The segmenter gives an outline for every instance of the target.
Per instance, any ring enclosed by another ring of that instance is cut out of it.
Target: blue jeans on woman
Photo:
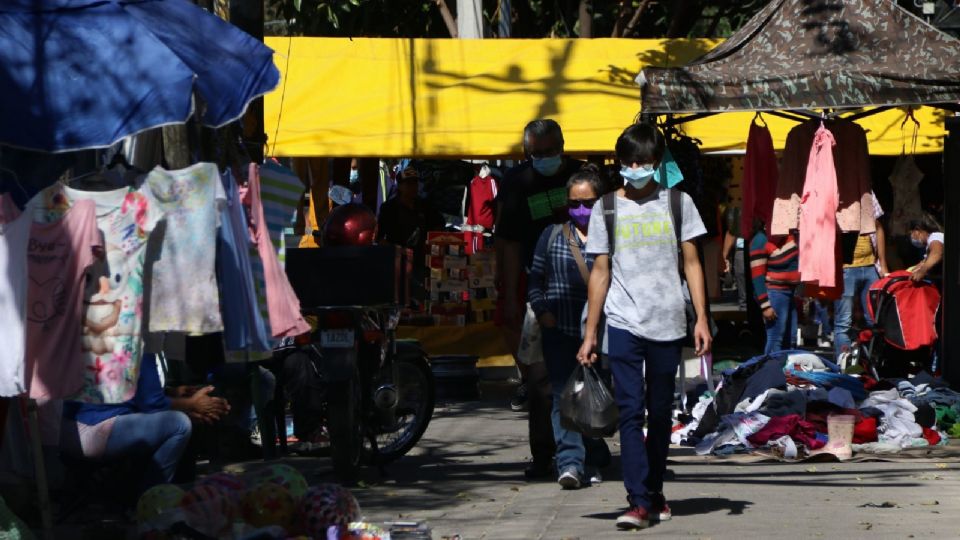
[[[580,433],[562,428],[560,421],[560,406],[561,394],[579,362],[575,359],[581,343],[580,338],[574,338],[555,328],[542,328],[543,357],[549,376],[552,392],[553,402],[551,412],[551,418],[556,448],[556,456],[557,468],[560,473],[569,468],[574,468],[581,479],[585,479],[585,465],[597,468],[603,468],[609,463],[610,454],[606,444],[602,439],[583,437]]]
[[[794,290],[768,289],[768,296],[771,306],[776,315],[776,319],[766,323],[766,342],[764,354],[770,354],[781,350],[797,348],[797,335],[798,325],[797,310],[794,304]]]
[[[879,276],[875,266],[870,266],[843,268],[843,294],[841,298],[835,301],[835,351],[838,356],[845,349],[851,349],[852,344],[858,339],[852,325],[855,300],[859,298],[865,319],[868,325],[873,325],[867,309],[867,297],[870,286],[878,280]]]
[[[608,326],[608,346],[610,366],[614,378],[615,396],[619,411],[619,424],[621,447],[622,473],[630,504],[650,510],[652,505],[651,494],[662,493],[672,425],[672,413],[677,372],[681,358],[681,341],[659,342],[638,337],[625,330]],[[645,438],[643,428],[648,414],[648,430]]]
[[[147,462],[141,486],[146,489],[154,485],[171,482],[180,460],[190,440],[192,429],[191,421],[187,415],[179,411],[167,410],[158,412],[127,414],[116,417],[108,438],[104,458],[109,459],[126,457],[131,455],[146,458]]]

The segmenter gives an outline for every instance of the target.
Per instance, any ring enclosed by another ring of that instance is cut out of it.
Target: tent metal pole
[[[892,106],[884,106],[866,110],[865,110],[846,116],[834,116],[834,118],[852,121],[854,121],[871,116],[877,114],[881,113],[894,108],[896,108]]]
[[[681,117],[675,117],[667,114],[667,118],[661,125],[664,127],[670,127],[712,116],[720,113],[717,112],[705,112],[701,113],[697,113]]]
[[[944,244],[941,326],[938,332],[941,337],[941,351],[940,360],[943,377],[954,386],[960,385],[960,341],[960,332],[955,331],[960,323],[960,310],[957,303],[960,293],[960,250],[956,246],[956,242],[950,242],[949,238],[960,238],[960,117],[949,117],[944,120],[947,133],[943,147],[944,221],[944,233],[947,240]]]
[[[764,113],[773,116],[778,117],[789,120],[799,122],[806,122],[809,118],[802,116],[780,111],[764,111]]]

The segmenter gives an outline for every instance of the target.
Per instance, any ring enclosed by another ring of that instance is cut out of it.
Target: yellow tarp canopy
[[[265,123],[270,155],[310,157],[444,157],[455,158],[519,156],[522,127],[531,119],[545,117],[556,119],[564,129],[567,152],[581,154],[610,154],[617,136],[639,113],[640,91],[633,79],[645,65],[676,66],[692,60],[717,44],[712,40],[552,39],[537,40],[363,39],[268,37],[266,43],[276,51],[275,60],[283,78],[276,91],[266,96]],[[703,151],[742,151],[753,113],[727,113],[687,123],[683,131],[703,142]],[[872,155],[894,155],[911,146],[912,122],[901,128],[906,112],[894,109],[859,121],[868,131]],[[917,152],[942,151],[943,113],[923,107],[915,113],[921,125],[917,142]],[[793,122],[766,115],[777,149],[781,148]]]

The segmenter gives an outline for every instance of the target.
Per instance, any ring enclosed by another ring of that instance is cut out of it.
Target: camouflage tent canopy
[[[960,102],[960,42],[897,6],[894,0],[773,0],[729,39],[696,61],[680,68],[645,68],[636,80],[642,87],[642,114],[702,113],[742,110],[802,110],[942,104]]]

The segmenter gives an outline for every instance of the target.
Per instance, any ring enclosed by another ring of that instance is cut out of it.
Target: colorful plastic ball
[[[292,522],[296,510],[296,506],[293,497],[286,488],[276,483],[267,482],[258,485],[246,491],[243,496],[241,506],[243,518],[249,524],[258,528],[274,525],[287,526]]]
[[[172,484],[163,484],[152,487],[142,494],[138,502],[136,512],[137,520],[139,524],[147,524],[159,518],[164,514],[178,507],[185,494],[181,488]]]
[[[308,485],[302,474],[291,466],[280,463],[275,463],[263,469],[256,475],[255,479],[257,483],[275,483],[287,489],[295,501],[299,501],[307,491]]]
[[[301,524],[305,533],[315,537],[322,537],[329,526],[337,526],[344,528],[352,522],[359,520],[360,516],[360,508],[358,502],[349,490],[337,484],[321,484],[308,489],[300,505],[300,514]]]
[[[180,504],[186,514],[187,522],[192,528],[209,535],[218,537],[227,533],[238,516],[237,504],[232,495],[225,489],[217,485],[206,483],[199,483],[186,493]]]
[[[246,483],[242,477],[226,472],[218,472],[205,477],[197,483],[200,484],[214,485],[223,489],[231,495],[235,501],[239,501],[243,493],[246,489]]]

